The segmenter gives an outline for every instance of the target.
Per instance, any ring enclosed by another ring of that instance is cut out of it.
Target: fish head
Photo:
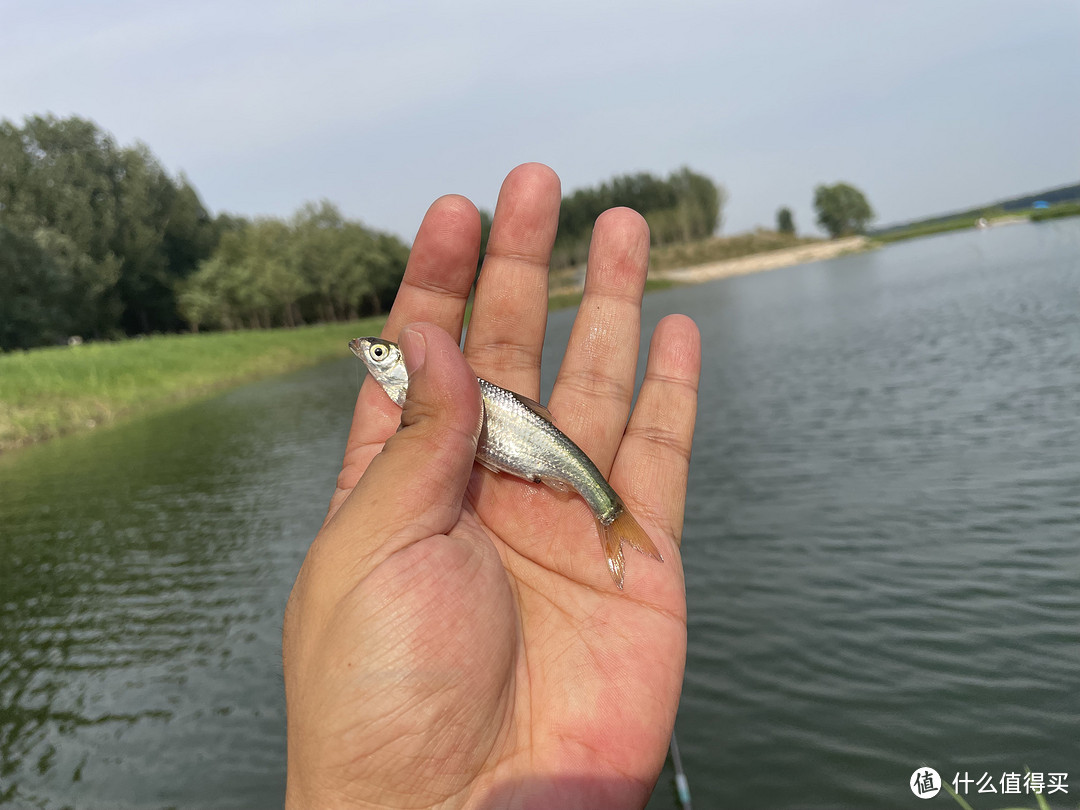
[[[376,380],[391,399],[400,406],[404,404],[408,385],[408,375],[400,349],[396,344],[376,337],[362,337],[349,341],[349,348],[365,365],[371,376]]]

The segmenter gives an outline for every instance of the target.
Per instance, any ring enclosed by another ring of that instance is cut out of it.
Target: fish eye
[[[388,352],[385,346],[378,344],[374,344],[371,348],[372,357],[376,360],[381,360],[385,358]]]

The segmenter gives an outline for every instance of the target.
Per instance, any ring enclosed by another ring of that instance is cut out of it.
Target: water
[[[1073,805],[1080,790],[1080,588],[1080,224],[1076,220],[939,236],[823,263],[652,294],[646,300],[646,328],[670,311],[687,312],[703,327],[705,358],[684,548],[690,616],[688,665],[677,732],[696,807],[912,807],[909,776],[925,762],[950,779],[956,773],[1063,772],[1076,784],[1050,801]],[[278,636],[287,592],[331,492],[357,384],[356,361],[345,359],[112,428],[0,457],[0,805],[49,808],[261,808],[281,806],[284,783],[284,717]],[[545,380],[549,391],[573,312],[552,316]],[[1030,797],[968,795],[977,809],[1035,803]],[[666,771],[649,807],[673,806]]]

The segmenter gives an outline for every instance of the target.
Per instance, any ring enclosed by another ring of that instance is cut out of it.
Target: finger
[[[559,427],[580,445],[602,472],[609,472],[626,426],[632,400],[640,334],[640,310],[649,257],[649,229],[643,218],[631,209],[619,208],[607,211],[598,218],[593,233],[583,296],[551,398],[550,408],[557,418]]]
[[[412,246],[406,270],[383,332],[385,339],[396,340],[399,332],[406,324],[414,322],[434,323],[459,342],[467,300],[474,280],[480,244],[480,220],[478,211],[468,199],[454,194],[436,200],[425,215]]]
[[[411,322],[431,322],[459,341],[467,300],[474,277],[479,248],[480,232],[479,214],[471,202],[463,197],[451,195],[440,198],[429,208],[415,238],[402,282],[382,333],[387,339],[396,340],[401,328]],[[374,380],[368,378],[364,382],[356,403],[337,491],[332,499],[332,508],[340,502],[359,478],[381,443],[396,429],[400,419],[399,409],[386,396]]]
[[[635,513],[670,535],[677,546],[681,541],[690,455],[697,408],[697,395],[701,363],[700,335],[694,321],[682,315],[670,315],[661,320],[653,334],[644,380],[615,462],[611,484],[635,506]]]
[[[446,533],[456,524],[472,468],[480,430],[482,410],[478,383],[453,339],[446,332],[430,324],[412,324],[401,331],[400,344],[409,374],[409,387],[401,418],[401,426],[372,460],[360,481],[327,524],[319,554],[359,576],[396,550],[420,538]]]
[[[532,398],[539,397],[540,359],[546,325],[548,301],[548,266],[557,228],[561,196],[559,179],[551,169],[539,164],[526,164],[515,169],[507,176],[500,191],[481,273],[478,279],[473,312],[466,337],[465,354],[477,375]]]

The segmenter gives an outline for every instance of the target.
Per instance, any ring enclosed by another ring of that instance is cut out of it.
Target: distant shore
[[[653,278],[678,283],[694,283],[764,271],[800,264],[830,259],[842,255],[867,249],[871,242],[866,236],[853,236],[844,238],[796,246],[683,268],[655,271],[649,275]]]

